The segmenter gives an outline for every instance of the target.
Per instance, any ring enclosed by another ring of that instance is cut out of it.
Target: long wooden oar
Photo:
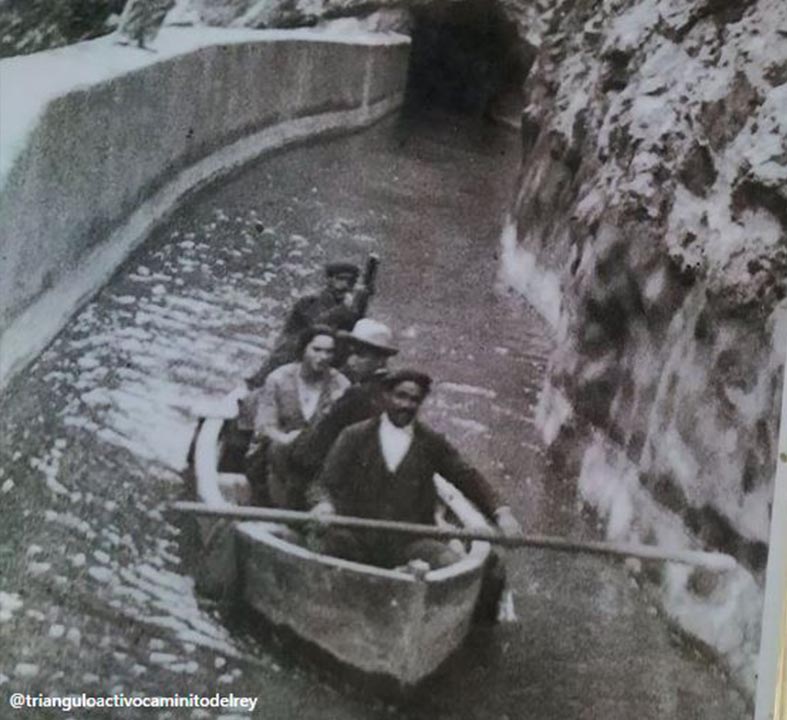
[[[527,535],[508,537],[489,531],[439,527],[430,525],[335,515],[316,515],[312,513],[271,508],[244,506],[213,506],[202,503],[181,501],[170,506],[174,511],[204,516],[279,523],[296,526],[311,526],[320,525],[374,531],[382,531],[443,540],[484,541],[509,548],[535,547],[574,553],[584,553],[669,562],[698,566],[721,572],[736,568],[736,560],[728,555],[715,552],[664,549],[654,546],[593,541],[579,541],[540,535]]]

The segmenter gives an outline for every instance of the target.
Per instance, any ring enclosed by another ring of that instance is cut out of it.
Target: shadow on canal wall
[[[0,276],[0,388],[41,351],[82,303],[101,287],[121,261],[139,244],[185,194],[267,151],[302,139],[363,127],[398,107],[403,98],[410,41],[403,36],[362,34],[335,36],[331,34],[173,29],[162,33],[157,54],[112,45],[110,38],[38,55],[6,60],[2,68],[3,145],[0,172],[0,226],[3,240]]]

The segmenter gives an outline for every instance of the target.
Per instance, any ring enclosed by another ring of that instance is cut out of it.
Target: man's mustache
[[[397,418],[405,418],[407,419],[415,417],[416,411],[414,410],[396,410],[389,413],[393,416]]]

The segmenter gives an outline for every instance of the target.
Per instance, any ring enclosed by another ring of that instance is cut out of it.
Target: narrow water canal
[[[6,687],[63,692],[90,690],[159,693],[220,691],[259,696],[257,718],[374,718],[378,717],[536,720],[735,719],[746,716],[741,700],[709,662],[674,636],[621,566],[598,559],[522,550],[508,557],[519,622],[474,632],[466,648],[408,704],[399,708],[332,685],[264,643],[226,629],[211,606],[197,597],[181,560],[179,530],[163,512],[164,505],[181,494],[185,461],[196,417],[214,405],[259,363],[294,299],[319,285],[325,260],[382,255],[379,290],[369,313],[394,327],[403,350],[397,362],[424,368],[438,381],[426,418],[453,439],[508,497],[528,532],[582,534],[569,482],[546,473],[534,415],[551,341],[544,325],[529,307],[495,290],[499,230],[518,169],[519,153],[516,134],[447,116],[432,116],[404,123],[392,117],[362,134],[280,152],[189,200],[121,269],[99,296],[79,313],[30,371],[14,382],[5,397],[0,429],[0,548],[2,605],[0,677]]]

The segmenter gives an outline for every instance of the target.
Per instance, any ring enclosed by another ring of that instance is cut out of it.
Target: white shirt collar
[[[401,434],[405,434],[411,437],[413,436],[414,428],[414,421],[404,427],[400,427],[394,424],[390,419],[386,412],[381,413],[381,431],[383,428],[386,433]]]
[[[387,414],[383,413],[380,420],[379,437],[382,453],[387,467],[390,472],[395,472],[408,452],[413,439],[413,422],[404,427],[399,427],[393,424]]]

